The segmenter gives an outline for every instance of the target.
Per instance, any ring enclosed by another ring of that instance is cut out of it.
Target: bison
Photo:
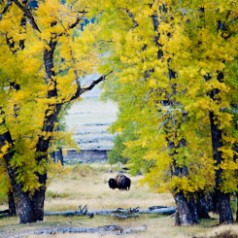
[[[115,179],[114,178],[110,178],[108,182],[110,188],[113,189],[118,188],[120,190],[128,190],[130,189],[131,181],[129,178],[124,175],[117,175]]]

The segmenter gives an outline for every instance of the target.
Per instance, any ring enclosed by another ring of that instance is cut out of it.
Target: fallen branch
[[[9,209],[5,209],[7,210],[0,211],[0,218],[8,217],[9,215]]]
[[[72,210],[61,212],[45,212],[45,216],[80,216],[87,215],[91,218],[95,215],[110,215],[115,217],[126,218],[132,218],[136,217],[141,214],[150,214],[167,215],[171,215],[175,213],[177,208],[173,207],[151,207],[147,209],[132,208],[128,209],[124,209],[120,208],[116,209],[98,210],[96,210],[88,211],[86,206],[84,206],[82,210],[81,205],[79,210]]]
[[[0,214],[9,214],[9,209],[4,210],[0,211]]]
[[[103,235],[105,234],[109,234],[120,235],[133,233],[142,232],[146,230],[146,226],[123,228],[121,226],[117,225],[105,225],[107,226],[102,226],[94,228],[88,228],[68,227],[62,227],[54,228],[42,229],[30,231],[11,236],[7,236],[10,238],[17,238],[26,237],[32,235],[50,235],[58,233],[99,233]]]
[[[176,208],[174,207],[166,207],[168,208],[163,207],[165,208],[161,208],[151,209],[153,210],[149,209],[144,209],[140,210],[140,213],[143,214],[151,214],[166,215],[171,215],[175,213],[176,212]]]

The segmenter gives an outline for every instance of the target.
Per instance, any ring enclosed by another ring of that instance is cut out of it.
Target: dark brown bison
[[[130,189],[131,181],[129,178],[124,175],[117,175],[115,179],[114,178],[110,178],[108,182],[110,188],[113,189],[118,188],[120,190],[128,190]]]

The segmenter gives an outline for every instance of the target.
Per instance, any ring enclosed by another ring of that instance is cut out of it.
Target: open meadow
[[[93,164],[89,165],[75,165],[61,169],[56,173],[50,177],[48,187],[45,208],[46,211],[58,211],[77,210],[81,206],[87,205],[88,210],[94,210],[124,208],[125,209],[138,207],[143,208],[147,208],[151,206],[175,206],[174,201],[171,194],[157,194],[151,191],[144,185],[140,184],[141,176],[131,177],[132,185],[130,191],[122,191],[109,189],[107,182],[110,177],[114,177],[119,169],[118,167],[112,167],[106,164]],[[16,217],[0,218],[0,238],[20,237],[37,238],[90,238],[106,236],[106,238],[119,236],[114,234],[102,232],[92,233],[81,233],[77,234],[73,233],[61,233],[49,235],[35,235],[19,236],[26,232],[61,227],[95,228],[96,227],[110,225],[118,225],[123,228],[146,227],[146,231],[122,235],[123,237],[154,238],[168,238],[209,237],[219,237],[214,235],[226,231],[232,231],[231,235],[221,237],[232,238],[238,237],[238,225],[226,226],[217,226],[217,219],[203,221],[198,225],[190,227],[178,227],[174,226],[174,215],[141,215],[137,218],[121,219],[111,216],[103,216],[95,215],[92,219],[87,216],[45,216],[44,222],[34,224],[20,225]],[[5,205],[1,205],[0,210],[6,209]]]

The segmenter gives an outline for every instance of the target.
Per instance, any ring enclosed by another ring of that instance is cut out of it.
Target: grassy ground
[[[89,210],[97,209],[122,208],[136,208],[134,207],[146,208],[157,205],[174,206],[173,197],[169,194],[156,194],[152,192],[145,186],[140,186],[140,176],[132,177],[132,186],[130,191],[126,191],[110,190],[107,183],[108,179],[116,175],[116,172],[111,173],[109,165],[101,164],[103,165],[83,165],[71,167],[54,175],[54,178],[49,181],[45,206],[45,210],[52,211],[77,210],[79,205],[87,205]],[[135,227],[145,225],[147,228],[145,232],[127,235],[123,237],[154,238],[177,238],[200,237],[211,237],[218,233],[231,230],[238,235],[238,225],[226,226],[217,227],[217,220],[207,221],[202,221],[200,225],[189,227],[178,227],[174,226],[174,216],[143,215],[138,218],[123,220],[109,216],[96,216],[91,219],[87,216],[83,217],[45,217],[44,222],[34,224],[20,225],[16,217],[10,218],[0,218],[0,237],[9,237],[30,230],[34,230],[44,228],[67,227],[94,227],[115,224],[119,225],[124,228],[127,227]],[[107,235],[99,233],[97,234],[66,234],[44,235],[32,235],[27,238],[75,238],[80,237],[91,238],[104,236],[107,237],[117,237],[114,235]],[[0,209],[4,209],[4,205]]]

